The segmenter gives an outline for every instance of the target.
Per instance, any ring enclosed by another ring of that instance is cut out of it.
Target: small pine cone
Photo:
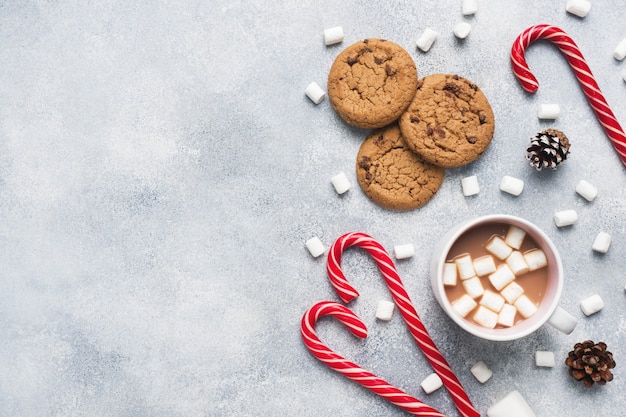
[[[531,140],[530,148],[527,148],[527,153],[526,157],[530,160],[530,165],[539,170],[545,167],[555,170],[560,163],[567,159],[570,147],[570,142],[564,133],[555,129],[547,129],[537,133]]]
[[[616,365],[612,353],[606,350],[607,346],[604,342],[595,343],[589,339],[581,343],[576,343],[573,350],[569,352],[565,363],[569,368],[569,374],[577,380],[582,382],[585,387],[591,387],[595,382],[600,385],[604,385],[613,379],[613,375],[611,371]]]

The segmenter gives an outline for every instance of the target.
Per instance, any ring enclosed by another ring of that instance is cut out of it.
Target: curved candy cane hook
[[[554,43],[565,56],[573,71],[597,118],[601,124],[621,159],[622,163],[626,166],[626,136],[624,132],[605,99],[595,79],[580,50],[576,44],[564,31],[557,27],[545,24],[539,24],[531,27],[523,31],[516,39],[511,50],[511,60],[514,73],[521,85],[527,92],[534,93],[539,87],[538,81],[531,72],[526,62],[524,55],[525,49],[534,41],[543,39]]]
[[[467,417],[476,417],[480,415],[471,402],[460,382],[443,356],[437,348],[420,319],[398,274],[392,260],[384,248],[369,235],[359,232],[352,232],[344,235],[337,239],[329,250],[327,270],[331,282],[341,299],[346,303],[358,296],[358,292],[347,280],[341,269],[341,257],[344,250],[352,246],[356,246],[366,250],[374,259],[390,290],[392,296],[414,339],[435,371],[439,375],[462,416]]]
[[[336,302],[324,301],[316,304],[306,311],[301,321],[301,332],[303,340],[306,346],[313,355],[332,369],[361,385],[415,416],[426,417],[445,417],[444,415],[382,379],[340,356],[321,342],[315,331],[316,324],[321,316],[332,316],[336,318],[351,331],[353,335],[364,339],[367,335],[367,329],[361,320],[348,308]]]

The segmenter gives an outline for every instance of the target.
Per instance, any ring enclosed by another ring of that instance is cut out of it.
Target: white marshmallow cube
[[[478,305],[474,299],[467,294],[463,294],[463,295],[453,302],[452,303],[452,308],[462,317],[466,316]]]
[[[516,282],[514,281],[510,283],[500,291],[500,295],[504,298],[507,303],[512,304],[523,294],[524,294],[524,290],[522,286],[521,286]]]
[[[496,265],[492,255],[484,255],[473,260],[473,266],[477,276],[481,277],[492,273],[496,271]]]
[[[421,35],[416,42],[417,47],[424,52],[427,52],[431,48],[437,37],[438,33],[432,29],[426,28],[424,32]]]
[[[497,267],[495,272],[489,275],[489,280],[494,288],[499,291],[500,291],[506,286],[515,280],[515,275],[507,264],[502,264]]]
[[[525,295],[521,295],[513,304],[517,310],[524,318],[528,318],[535,314],[537,310],[537,306]]]
[[[311,82],[305,89],[305,93],[310,100],[316,104],[321,103],[324,99],[326,95],[325,91],[315,82]]]
[[[481,360],[476,362],[471,368],[470,371],[472,374],[479,382],[484,384],[486,382],[492,377],[493,373],[491,369],[487,366],[485,362]]]
[[[524,255],[519,251],[515,250],[507,257],[505,261],[514,274],[514,275],[519,276],[529,272],[529,267],[525,260]]]
[[[477,0],[462,0],[462,15],[467,16],[475,14],[478,10],[478,5]]]
[[[382,300],[378,303],[375,315],[377,319],[384,321],[390,321],[392,317],[395,305],[394,303],[386,300]]]
[[[398,245],[394,246],[394,256],[398,259],[405,259],[414,256],[415,252],[413,244],[408,244]]]
[[[564,227],[572,225],[576,223],[578,219],[577,212],[572,209],[566,210],[558,211],[554,213],[554,221],[557,227]]]
[[[310,253],[313,257],[318,257],[324,253],[326,249],[324,245],[319,238],[320,237],[314,236],[306,241],[305,244]]]
[[[505,303],[505,299],[501,295],[494,292],[490,290],[485,290],[485,291],[480,300],[478,304],[487,308],[496,313],[500,312]]]
[[[566,7],[566,11],[570,13],[579,17],[585,17],[589,12],[591,8],[591,3],[586,0],[568,0]]]
[[[325,45],[331,45],[335,44],[340,43],[344,40],[344,32],[341,26],[329,28],[324,30],[324,37]]]
[[[479,306],[473,316],[473,320],[478,324],[484,327],[493,329],[496,326],[498,318],[498,313],[494,312],[487,308],[483,306]]]
[[[454,35],[459,39],[464,39],[468,36],[471,31],[471,25],[466,22],[462,22],[457,24],[453,30]]]
[[[548,323],[555,328],[565,334],[569,334],[573,331],[577,324],[577,319],[571,314],[559,306],[555,310],[548,320]]]
[[[513,250],[500,236],[495,236],[486,243],[485,248],[487,251],[497,257],[498,259],[503,260],[507,258],[511,254]]]
[[[600,295],[596,294],[584,299],[580,303],[580,307],[583,312],[587,317],[598,312],[604,307],[604,303]]]
[[[560,106],[557,104],[540,104],[538,112],[538,118],[546,120],[554,120],[558,118],[560,114]]]
[[[456,264],[451,262],[446,262],[443,267],[443,273],[442,280],[444,286],[455,286],[457,283],[457,268]]]
[[[473,175],[475,176],[470,176],[462,178],[461,183],[464,196],[470,196],[478,194],[480,190],[477,178],[477,176]]]
[[[591,202],[595,199],[598,193],[598,189],[594,186],[588,182],[584,180],[580,180],[577,184],[575,189],[576,193],[577,193],[587,200]]]
[[[625,38],[619,42],[614,51],[613,56],[616,60],[623,60],[626,56],[626,38]]]
[[[555,367],[555,359],[554,352],[548,351],[535,351],[535,360],[536,366],[541,367]]]
[[[593,251],[601,253],[607,253],[611,244],[612,238],[610,234],[604,232],[600,232],[596,237],[593,243],[592,247]]]
[[[333,186],[338,194],[342,194],[346,192],[351,188],[351,184],[348,178],[344,172],[340,172],[340,173],[336,175],[331,178],[331,182]]]
[[[479,277],[474,277],[463,281],[463,285],[467,294],[473,298],[477,298],[483,295],[484,291],[484,288],[481,281]]]
[[[534,271],[542,268],[547,266],[548,261],[545,253],[542,249],[537,248],[524,252],[524,258],[529,268],[529,271]]]
[[[487,417],[536,417],[536,415],[518,391],[514,390],[508,394],[499,401],[492,405],[487,411]]]
[[[459,276],[462,280],[465,280],[477,276],[474,270],[473,263],[472,259],[470,255],[464,255],[455,259],[455,264],[457,265]]]
[[[522,180],[509,176],[503,176],[500,185],[500,190],[508,193],[514,196],[519,196],[522,192],[524,187],[524,183]]]
[[[526,231],[516,226],[510,226],[505,236],[505,243],[512,248],[516,249],[520,249],[521,246],[524,240],[526,235]]]
[[[507,327],[513,326],[515,322],[515,317],[517,313],[517,309],[511,304],[505,303],[499,313],[498,316],[497,324]]]
[[[426,394],[430,394],[443,386],[443,383],[440,377],[436,373],[432,373],[422,381],[420,385]]]

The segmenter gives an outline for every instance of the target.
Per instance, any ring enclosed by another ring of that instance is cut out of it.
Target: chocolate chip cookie
[[[416,66],[411,56],[398,44],[380,39],[364,39],[348,47],[337,56],[330,69],[327,88],[329,98],[334,109],[348,124],[361,128],[371,129],[383,127],[397,120],[410,104],[416,91],[418,78]]]
[[[442,74],[428,75],[419,81],[416,94],[412,102],[399,121],[401,131],[407,147],[429,162],[438,166],[449,168],[463,166],[477,159],[487,148],[493,137],[495,124],[493,111],[486,97],[477,85],[458,75]]]
[[[356,167],[357,180],[361,188],[368,197],[379,205],[390,209],[401,210],[409,210],[423,206],[433,197],[443,183],[445,173],[444,169],[426,162],[406,147],[397,122],[384,128],[373,131],[362,143],[357,156]]]

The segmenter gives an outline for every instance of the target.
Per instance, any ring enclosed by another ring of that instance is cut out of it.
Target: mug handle
[[[558,305],[554,312],[547,321],[551,326],[565,334],[569,334],[573,331],[577,324],[577,319],[571,314],[559,306]]]

